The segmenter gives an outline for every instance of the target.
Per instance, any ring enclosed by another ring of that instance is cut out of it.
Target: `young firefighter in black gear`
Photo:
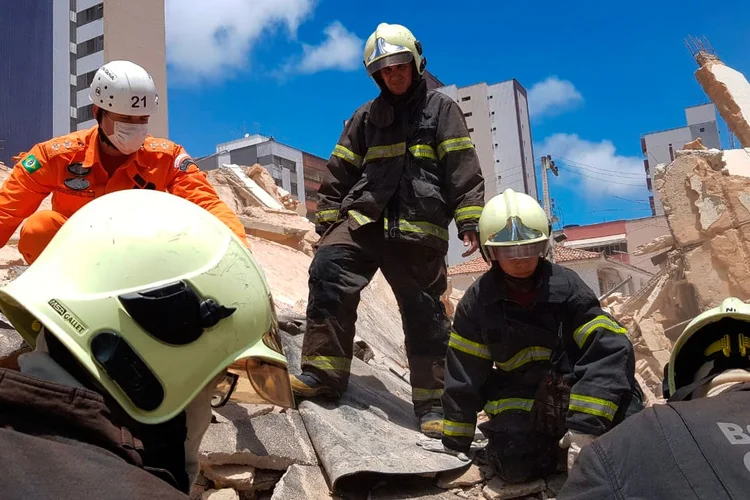
[[[364,65],[381,89],[380,96],[360,107],[348,121],[328,163],[329,177],[320,187],[316,229],[322,236],[310,269],[307,323],[302,352],[302,374],[292,378],[293,391],[303,397],[322,396],[337,398],[348,384],[360,293],[379,268],[393,289],[402,316],[411,375],[412,399],[421,430],[428,435],[441,436],[442,415],[440,399],[443,387],[443,369],[450,323],[440,299],[447,287],[445,257],[448,247],[448,226],[453,217],[469,254],[478,249],[476,227],[483,206],[484,188],[478,158],[458,104],[440,92],[427,90],[423,75],[426,63],[420,43],[406,27],[382,23],[367,41],[364,53]]]
[[[643,409],[640,391],[634,377],[634,351],[625,329],[603,311],[595,295],[576,273],[539,257],[546,254],[551,228],[543,209],[531,196],[508,189],[486,203],[479,224],[482,255],[492,263],[492,268],[471,285],[457,307],[446,362],[442,450],[450,453],[467,452],[474,437],[477,413],[483,409],[491,419],[479,427],[488,440],[486,455],[499,477],[508,482],[523,482],[554,473],[559,462],[561,447],[568,447],[569,468],[580,448],[596,436],[603,434],[626,416]]]
[[[192,202],[167,193],[150,190],[124,190],[94,199],[71,216],[32,265],[20,276],[0,289],[0,310],[34,350],[18,357],[20,372],[0,368],[0,494],[5,499],[117,500],[188,499],[190,439],[194,435],[196,451],[211,418],[211,391],[217,378],[224,378],[228,366],[244,366],[253,385],[265,399],[290,407],[293,398],[283,353],[278,345],[277,324],[266,281],[247,247],[218,218]],[[205,409],[207,420],[192,413]],[[194,403],[206,397],[205,407]]]
[[[739,299],[731,297],[691,321],[675,344],[665,374],[667,404],[652,406],[596,440],[582,452],[566,484],[558,496],[558,500],[632,499],[684,500],[696,498],[716,500],[744,499],[750,497],[750,334],[750,307]]]

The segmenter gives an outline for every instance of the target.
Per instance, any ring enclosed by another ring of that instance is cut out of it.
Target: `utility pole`
[[[552,217],[550,195],[547,175],[547,171],[550,170],[556,176],[558,176],[558,170],[550,155],[541,157],[542,171],[543,199],[544,210],[551,226],[554,222]],[[555,243],[553,235],[550,233],[550,247],[551,245],[550,259],[553,263],[555,260],[554,249]]]

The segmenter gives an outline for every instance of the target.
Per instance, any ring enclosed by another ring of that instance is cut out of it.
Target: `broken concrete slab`
[[[750,84],[743,74],[726,65],[717,59],[706,60],[696,72],[695,76],[711,100],[716,106],[720,114],[727,124],[729,128],[739,140],[743,147],[750,147]]]
[[[284,413],[272,413],[248,420],[244,419],[222,423],[212,423],[209,427],[200,446],[200,458],[202,467],[231,464],[246,465],[264,469],[284,470],[294,464],[307,465],[317,465],[317,459],[298,411],[291,410]]]
[[[275,486],[287,471],[266,470],[262,469],[255,469],[255,476],[253,482],[253,492],[260,492],[273,490]]]
[[[313,500],[327,500],[331,498],[329,487],[323,474],[320,468],[316,466],[306,466],[292,465],[274,488],[271,500],[296,500],[300,499]]]
[[[450,489],[475,485],[484,481],[484,477],[479,466],[473,464],[464,469],[460,469],[441,473],[438,478],[437,485],[439,488],[446,489]]]
[[[544,491],[546,487],[546,482],[540,479],[526,483],[513,484],[504,482],[499,478],[495,478],[484,487],[483,492],[484,498],[488,500],[508,500],[531,495]]]
[[[201,500],[240,500],[239,494],[235,490],[231,489],[221,489],[219,490],[214,489],[206,491],[201,497]]]
[[[670,249],[674,246],[674,239],[671,234],[667,234],[658,237],[648,243],[638,246],[632,255],[639,256]]]
[[[248,491],[253,489],[255,473],[255,468],[245,465],[228,464],[226,465],[213,465],[203,468],[203,474],[219,488],[232,488],[238,491]]]

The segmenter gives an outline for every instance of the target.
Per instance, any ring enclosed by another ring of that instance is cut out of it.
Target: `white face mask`
[[[124,154],[129,155],[136,152],[142,145],[148,134],[148,124],[138,124],[113,121],[114,125],[114,133],[108,137],[118,150]]]

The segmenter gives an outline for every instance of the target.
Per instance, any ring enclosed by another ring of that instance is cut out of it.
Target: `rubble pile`
[[[289,193],[277,187],[272,178],[264,168],[257,164],[251,167],[244,167],[233,165],[225,165],[206,174],[223,201],[229,205],[238,215],[244,226],[247,234],[253,236],[276,242],[299,250],[311,256],[313,252],[313,246],[319,238],[312,223],[296,210],[301,210],[298,201],[292,199]]]
[[[720,151],[707,149],[698,140],[676,154],[676,159],[668,166],[658,165],[655,184],[663,204],[670,233],[639,248],[637,253],[659,252],[655,258],[661,261],[661,269],[639,293],[625,301],[615,298],[610,310],[628,329],[639,355],[637,365],[639,375],[657,403],[660,399],[663,370],[668,361],[672,346],[688,322],[702,311],[717,306],[725,297],[734,296],[746,301],[750,299],[750,149]]]

